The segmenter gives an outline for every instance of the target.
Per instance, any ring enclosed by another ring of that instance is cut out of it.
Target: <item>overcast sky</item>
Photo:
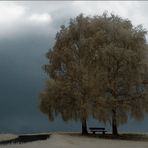
[[[143,2],[139,1],[96,1],[91,2],[87,1],[48,1],[42,2],[38,1],[34,2],[27,1],[15,2],[10,1],[8,2],[4,1],[6,2],[0,2],[0,21],[1,29],[0,27],[1,38],[10,38],[14,35],[16,36],[15,37],[27,35],[29,31],[30,32],[35,31],[35,33],[38,29],[38,34],[47,34],[51,36],[54,33],[58,30],[60,25],[65,23],[68,22],[69,18],[74,17],[81,13],[83,13],[86,15],[92,15],[101,14],[105,11],[111,12],[116,14],[125,18],[129,18],[132,21],[134,25],[141,24],[146,28],[148,28],[147,14],[148,12],[148,3],[147,1]]]
[[[95,1],[91,2],[87,1],[51,1],[41,2],[37,1],[35,2],[27,1],[15,2],[11,1],[7,2],[2,2],[1,0],[0,5],[0,80],[0,132],[24,132],[27,128],[27,132],[31,132],[51,130],[59,130],[66,129],[67,126],[71,127],[70,123],[67,125],[58,118],[54,123],[49,123],[47,117],[40,113],[38,108],[39,96],[38,98],[39,93],[43,88],[45,79],[45,75],[40,67],[47,62],[45,58],[45,54],[49,48],[53,46],[56,32],[59,30],[62,24],[68,24],[70,18],[76,17],[78,14],[82,13],[85,15],[101,15],[105,11],[111,12],[120,16],[126,18],[130,19],[134,25],[142,24],[148,31],[148,2],[134,1],[113,1],[115,2],[107,1]],[[140,125],[137,122],[134,127],[132,121],[126,126],[126,128],[131,125],[133,125],[129,128],[134,130]],[[148,127],[145,127],[147,121],[143,122],[140,130],[148,129]],[[79,129],[79,124],[71,124],[73,125],[72,129]],[[59,122],[61,123],[59,127]]]

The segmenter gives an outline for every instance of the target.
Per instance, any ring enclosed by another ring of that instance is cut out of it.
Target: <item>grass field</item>
[[[148,148],[148,137],[147,135],[135,134],[123,134],[119,136],[121,137],[111,137],[110,133],[105,136],[99,135],[94,135],[82,136],[81,134],[77,133],[52,133],[50,137],[46,140],[41,140],[33,142],[18,144],[20,143],[14,144],[0,145],[0,148]],[[11,135],[10,133],[10,136],[12,139]]]

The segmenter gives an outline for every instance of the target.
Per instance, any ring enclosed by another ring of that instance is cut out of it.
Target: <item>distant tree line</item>
[[[41,97],[40,104],[40,110],[49,116],[49,120],[53,120],[57,115],[61,115],[64,121],[72,120],[81,121],[82,125],[82,134],[87,134],[87,119],[91,116],[95,119],[105,123],[108,122],[112,124],[112,133],[117,136],[118,132],[118,126],[127,122],[129,116],[141,121],[144,117],[145,113],[148,113],[148,95],[147,97],[148,69],[147,65],[148,63],[148,48],[145,36],[147,32],[141,25],[134,27],[129,19],[124,19],[113,14],[108,15],[107,13],[104,13],[100,16],[97,15],[92,17],[86,16],[81,14],[75,18],[70,20],[69,25],[67,26],[62,25],[60,31],[56,34],[55,43],[52,49],[50,49],[46,55],[49,63],[43,66],[44,71],[49,75],[49,79],[46,82],[46,86],[39,97]]]

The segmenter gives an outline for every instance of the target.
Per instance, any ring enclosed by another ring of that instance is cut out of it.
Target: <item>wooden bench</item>
[[[90,127],[89,130],[94,134],[97,132],[102,132],[102,134],[105,134],[107,131],[106,132],[105,128],[100,127],[102,128],[92,127]]]

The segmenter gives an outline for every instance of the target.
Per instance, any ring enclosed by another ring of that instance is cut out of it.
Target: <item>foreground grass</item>
[[[147,140],[141,141],[135,139],[135,135],[139,140],[139,135],[141,138],[141,135],[133,134],[125,134],[119,135],[124,137],[124,140],[120,140],[121,138],[113,137],[112,138],[110,134],[102,135],[96,135],[90,134],[86,136],[83,136],[79,133],[63,133],[55,132],[57,133],[52,133],[49,139],[42,141],[39,140],[39,141],[24,143],[19,144],[19,143],[14,144],[0,145],[0,148],[148,148],[148,142]],[[129,136],[132,137],[130,136],[134,137],[134,140],[132,138],[130,141]]]
[[[53,135],[70,136],[72,138],[88,138],[92,140],[94,139],[98,140],[101,139],[107,140],[115,140],[120,141],[118,140],[135,141],[144,141],[148,142],[148,134],[143,134],[137,133],[139,134],[131,133],[124,133],[120,134],[117,136],[115,136],[109,133],[105,134],[94,134],[90,133],[86,135],[82,135],[81,133],[75,132],[54,132],[46,134],[48,133],[29,134],[21,135],[19,136],[11,134],[1,134],[0,137],[1,137],[0,141],[0,145],[15,144],[20,143],[20,144],[33,142],[37,141],[41,141],[46,140],[51,136]]]
[[[19,136],[12,134],[0,134],[0,143],[2,141],[11,140],[17,138]]]
[[[82,135],[81,133],[70,133],[72,132],[68,133],[64,132],[59,134],[74,136],[84,137],[93,138],[109,139],[122,140],[126,140],[141,141],[147,141],[148,143],[148,134],[143,134],[139,133],[135,134],[137,133],[124,133],[120,134],[117,136],[110,134],[103,134],[105,135],[101,134],[92,134],[90,133],[86,135]]]
[[[37,141],[43,140],[47,140],[50,136],[50,134],[26,134],[24,135],[20,135],[16,138],[11,139],[7,140],[6,139],[2,141],[0,141],[0,145],[14,144],[21,143],[27,143]]]

